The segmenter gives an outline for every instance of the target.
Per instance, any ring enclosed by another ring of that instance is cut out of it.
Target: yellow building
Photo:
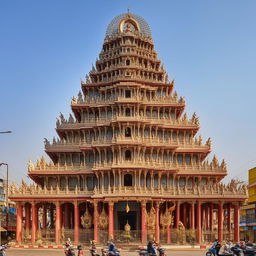
[[[251,169],[248,172],[249,180],[248,189],[248,193],[249,197],[247,203],[241,208],[240,215],[240,224],[241,238],[252,242],[256,242],[256,216],[255,212],[256,208],[255,209],[256,203],[256,167]]]

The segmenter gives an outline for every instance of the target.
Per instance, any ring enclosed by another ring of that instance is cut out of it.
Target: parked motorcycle
[[[97,254],[95,241],[94,240],[90,242],[90,246],[89,249],[91,256],[99,256],[101,255]]]
[[[158,247],[157,249],[159,253],[159,256],[167,256],[165,252],[165,249],[161,247]]]
[[[75,251],[72,245],[68,243],[66,243],[65,245],[66,247],[64,251],[65,255],[66,256],[75,256]]]
[[[161,247],[157,247],[157,246],[153,241],[149,241],[148,245],[147,246],[147,250],[143,249],[139,250],[139,256],[152,256],[157,254],[158,251],[158,256],[167,256],[165,252],[165,249]]]
[[[243,250],[240,246],[239,244],[236,245],[231,248],[231,250],[235,256],[242,256],[243,254]]]
[[[82,248],[83,250],[82,245],[78,245],[77,248],[78,251],[77,256],[83,255],[83,253]]]
[[[6,254],[5,250],[7,249],[8,245],[6,244],[2,245],[0,247],[0,256],[6,256]]]
[[[244,256],[255,256],[256,254],[256,249],[254,245],[255,244],[250,243],[246,243],[245,246],[245,248],[243,250]]]
[[[209,248],[207,252],[206,251],[206,256],[214,256],[212,255],[221,256],[234,256],[235,254],[233,252],[229,253],[218,253],[218,254],[212,250],[211,249],[213,248]]]

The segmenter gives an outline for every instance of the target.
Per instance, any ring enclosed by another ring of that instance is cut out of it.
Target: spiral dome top
[[[144,36],[152,38],[150,28],[147,22],[141,17],[132,13],[131,13],[127,12],[129,13],[124,13],[119,15],[114,18],[108,26],[107,29],[106,34],[106,38],[114,36],[120,32],[124,32],[122,30],[122,24],[127,21],[129,20],[134,28],[131,29],[137,29],[139,33]]]

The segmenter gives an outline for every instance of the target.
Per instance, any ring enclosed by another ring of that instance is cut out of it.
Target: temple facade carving
[[[224,185],[221,180],[227,175],[227,166],[224,160],[219,161],[215,155],[212,159],[208,158],[212,142],[211,138],[204,139],[199,133],[200,122],[196,112],[190,116],[185,112],[185,99],[174,90],[175,80],[169,80],[169,76],[157,55],[149,26],[143,18],[131,13],[116,16],[108,26],[102,49],[97,60],[90,71],[81,82],[81,90],[71,100],[71,114],[65,117],[61,112],[56,122],[57,137],[50,140],[44,139],[45,150],[50,160],[41,157],[36,161],[28,161],[28,175],[34,181],[30,186],[23,181],[20,187],[13,184],[10,188],[10,198],[17,203],[17,243],[61,243],[68,238],[77,243],[89,243],[90,239],[104,244],[109,238],[121,243],[132,242],[144,243],[150,238],[165,244],[199,243],[206,241],[229,239],[239,242],[239,207],[247,197],[247,191],[245,185],[236,180]]]

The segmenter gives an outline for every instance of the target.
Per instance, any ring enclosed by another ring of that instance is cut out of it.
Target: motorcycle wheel
[[[207,253],[206,251],[206,256],[212,256],[212,253],[208,251]]]

